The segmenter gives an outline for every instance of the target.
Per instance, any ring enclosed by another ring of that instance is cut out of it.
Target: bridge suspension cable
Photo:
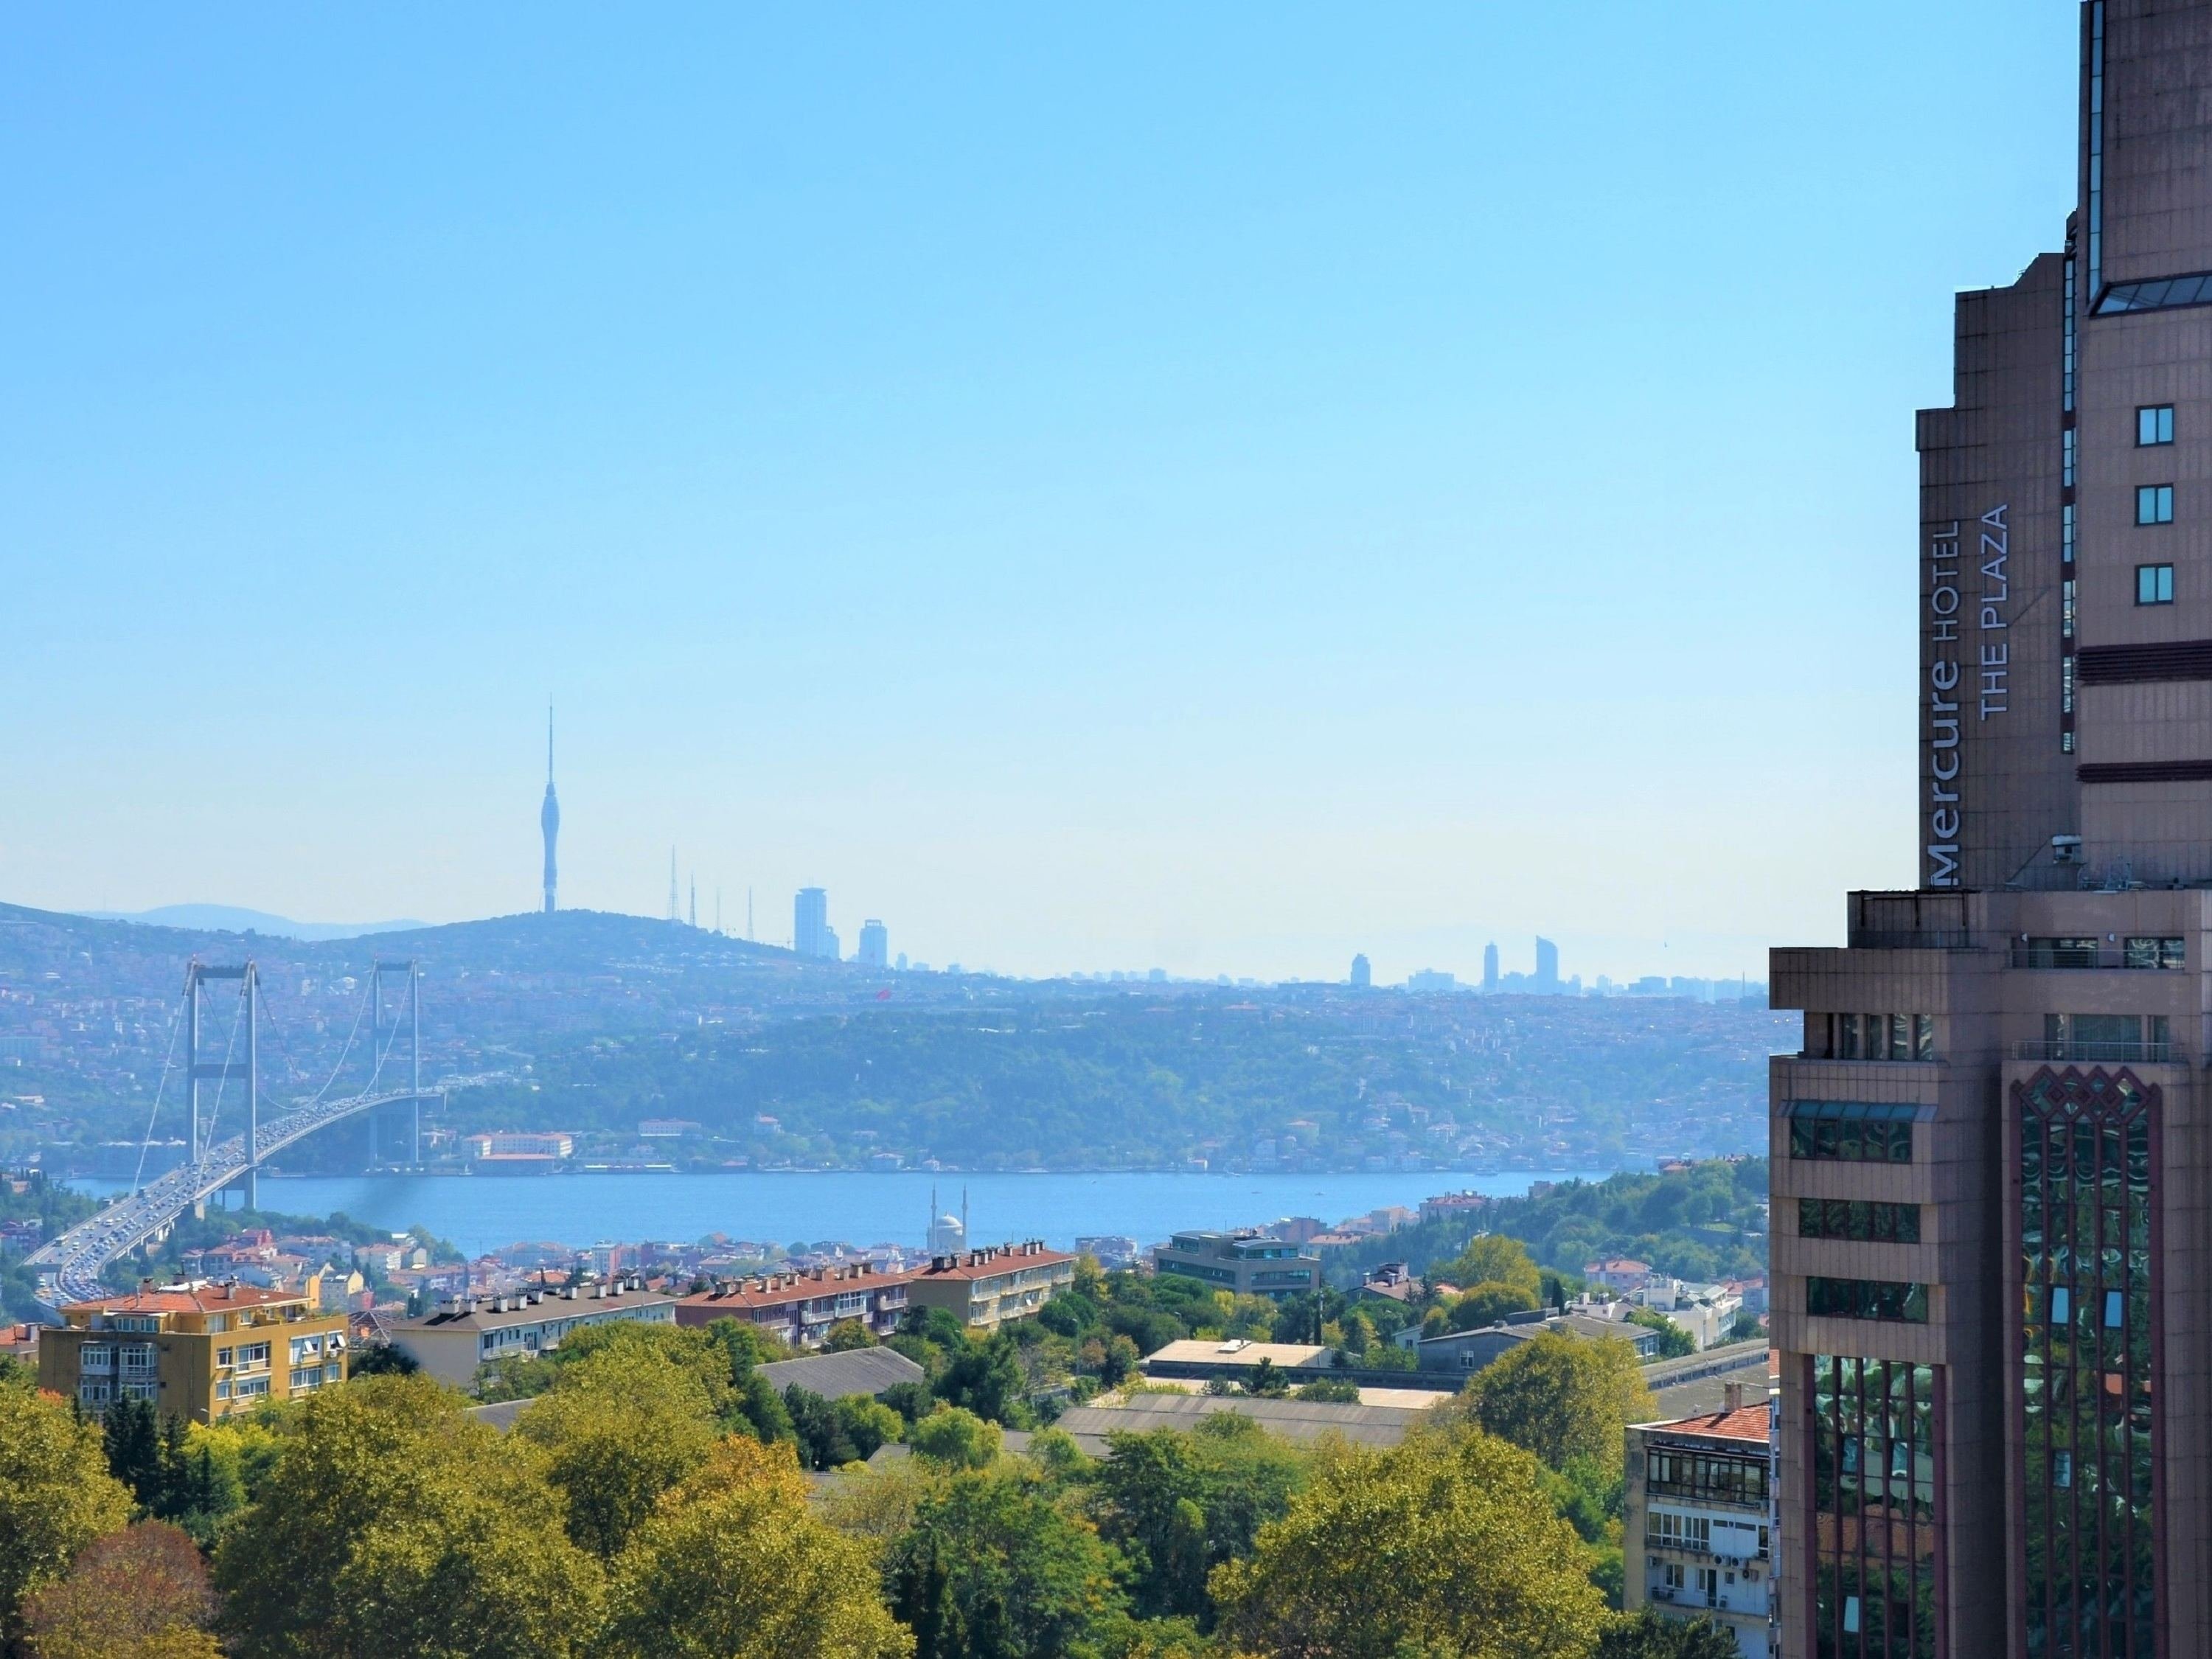
[[[144,1163],[165,1093],[167,1080],[172,1067],[177,1036],[181,1024],[182,1011],[180,1005],[173,1010],[167,1042],[161,1069],[157,1080],[157,1089],[146,1130],[143,1135],[132,1182],[132,1191],[135,1195],[142,1188]]]
[[[241,980],[237,1007],[234,1012],[233,1026],[226,1042],[216,1099],[207,1118],[203,1146],[211,1148],[216,1142],[216,1132],[230,1073],[239,1028],[243,1020],[250,995],[251,980]],[[200,1149],[194,1148],[194,1158],[200,1156]]]

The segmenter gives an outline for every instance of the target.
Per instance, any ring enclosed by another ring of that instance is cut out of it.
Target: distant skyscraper
[[[557,878],[556,849],[560,817],[553,777],[553,714],[549,702],[548,722],[548,779],[541,811],[541,826],[544,842],[543,901],[544,913],[550,914],[556,910]]]
[[[670,866],[667,920],[674,923],[680,920],[680,900],[676,848],[672,845]]]
[[[697,926],[696,886],[695,875],[690,882],[689,919],[690,925],[696,929]]]
[[[1535,942],[1535,988],[1540,991],[1554,990],[1559,984],[1558,947],[1553,941],[1539,937]]]
[[[861,965],[880,969],[889,966],[888,939],[886,927],[878,920],[871,919],[864,921],[858,939],[857,960]]]
[[[1500,957],[1498,945],[1492,941],[1486,946],[1483,960],[1482,988],[1485,994],[1496,994],[1499,988],[1500,975]]]
[[[1371,987],[1371,970],[1369,960],[1364,954],[1355,954],[1352,963],[1350,973],[1350,983],[1352,988],[1364,989]]]
[[[829,932],[826,892],[823,888],[812,887],[799,890],[794,900],[793,951],[802,957],[819,958],[830,953],[825,946]]]

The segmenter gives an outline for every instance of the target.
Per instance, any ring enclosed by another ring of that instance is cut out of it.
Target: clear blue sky
[[[564,901],[657,913],[671,842],[733,923],[752,885],[765,939],[787,938],[793,888],[823,884],[848,946],[866,915],[915,956],[1026,973],[1111,967],[1327,977],[1364,948],[1383,979],[1556,937],[1570,971],[1760,973],[1766,944],[1836,938],[1846,887],[1911,880],[1913,408],[1948,401],[1951,291],[2006,280],[2060,234],[2070,191],[2075,8],[2061,0],[1803,4],[1112,8],[27,8],[0,13],[0,898],[68,908],[221,900],[313,919],[465,918],[534,904],[544,699],[561,705]]]

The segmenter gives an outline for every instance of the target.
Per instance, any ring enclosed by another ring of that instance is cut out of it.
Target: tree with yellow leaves
[[[63,1576],[79,1551],[98,1536],[123,1528],[131,1518],[132,1502],[130,1492],[108,1473],[99,1424],[80,1421],[56,1395],[37,1393],[21,1382],[0,1382],[0,1647],[20,1633],[20,1605],[27,1594]]]
[[[1223,1632],[1238,1650],[1273,1659],[1396,1659],[1411,1652],[1443,1659],[1588,1659],[1607,1619],[1602,1598],[1584,1574],[1585,1547],[1551,1507],[1536,1462],[1526,1453],[1475,1431],[1419,1433],[1385,1455],[1345,1449],[1326,1459],[1323,1472],[1293,1500],[1287,1517],[1261,1530],[1255,1555],[1217,1567],[1210,1582]]]
[[[721,1443],[700,1469],[664,1495],[614,1565],[606,1632],[594,1651],[616,1659],[908,1659],[914,1640],[879,1601],[873,1554],[865,1543],[841,1534],[808,1511],[808,1487],[791,1448],[735,1437]]]
[[[559,1659],[591,1653],[602,1586],[598,1565],[568,1540],[564,1501],[544,1477],[538,1449],[465,1417],[459,1397],[419,1375],[373,1376],[307,1397],[286,1414],[282,1449],[255,1501],[225,1537],[215,1561],[224,1626],[244,1659]]]

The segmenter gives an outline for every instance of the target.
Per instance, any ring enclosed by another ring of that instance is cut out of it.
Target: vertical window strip
[[[1935,1369],[1901,1362],[1824,1355],[1812,1358],[1814,1435],[1812,1492],[1808,1495],[1814,1558],[1814,1652],[1818,1659],[1932,1659],[1935,1652],[1935,1540],[1941,1512],[1934,1480]]]
[[[2154,1638],[2153,1332],[2159,1267],[2151,1247],[2151,1153],[2160,1103],[2157,1091],[2100,1069],[2044,1073],[2011,1090],[2020,1148],[2022,1397],[2027,1577],[2025,1588],[2029,1652],[2098,1654],[2117,1659],[2148,1659]]]
[[[2063,331],[2063,412],[2070,415],[2075,411],[2077,332],[2076,263],[2069,251],[2063,263],[2063,291],[2064,310]]]
[[[2090,55],[2087,179],[2088,259],[2087,288],[2092,301],[2102,288],[2101,247],[2104,150],[2104,100],[2106,0],[2094,0],[2090,9]]]

